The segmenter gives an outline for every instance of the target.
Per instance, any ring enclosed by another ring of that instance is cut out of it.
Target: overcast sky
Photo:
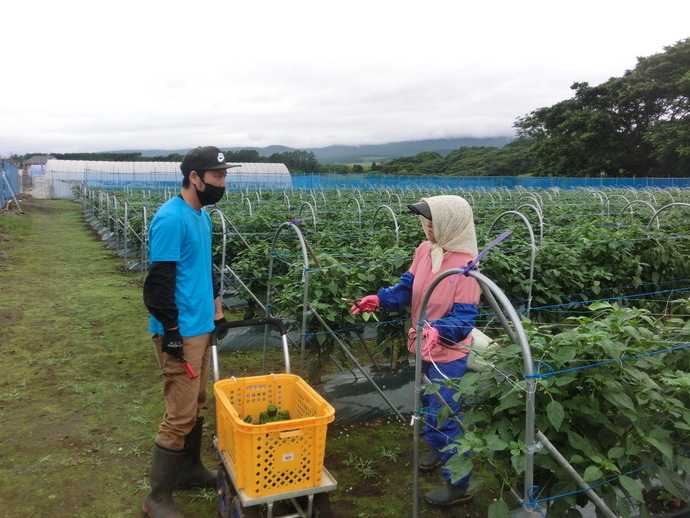
[[[1,79],[0,86],[0,157],[12,154],[150,149],[170,150],[211,144],[221,147],[261,147],[275,144],[304,148],[469,136],[512,136],[514,119],[572,96],[571,83],[583,81],[596,85],[635,67],[637,57],[652,55],[690,35],[690,2],[686,0],[485,0],[481,1],[453,0],[350,0],[344,3],[325,0],[194,0],[124,0],[99,2],[80,0],[14,0],[3,5],[0,32]]]

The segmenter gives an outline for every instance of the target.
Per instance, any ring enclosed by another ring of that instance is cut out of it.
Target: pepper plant
[[[609,507],[624,518],[631,517],[633,501],[639,506],[641,518],[650,517],[640,485],[649,489],[653,479],[659,480],[667,492],[684,501],[688,500],[687,490],[680,474],[690,472],[690,351],[687,347],[690,330],[688,299],[671,304],[672,312],[659,316],[638,308],[625,308],[615,304],[598,302],[590,306],[591,314],[569,318],[559,325],[535,325],[525,320],[524,325],[539,377],[535,396],[536,426],[590,485],[594,487]],[[485,356],[491,367],[481,373],[469,373],[460,379],[447,382],[456,390],[455,399],[463,404],[463,421],[466,431],[460,440],[460,451],[471,450],[470,456],[455,454],[448,463],[457,479],[471,470],[472,463],[485,462],[490,465],[503,485],[504,490],[513,485],[522,496],[524,488],[519,486],[524,474],[525,381],[519,346],[502,342]],[[580,516],[573,510],[589,501],[575,482],[542,448],[534,456],[534,487],[530,492],[550,516]],[[507,492],[504,499],[491,505],[489,518],[508,518]]]

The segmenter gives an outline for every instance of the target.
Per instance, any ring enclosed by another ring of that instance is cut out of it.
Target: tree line
[[[275,153],[267,157],[261,156],[257,150],[226,150],[226,160],[233,162],[261,162],[284,163],[291,173],[365,173],[408,175],[486,176],[502,176],[633,177],[682,177],[690,175],[690,38],[686,38],[649,57],[638,57],[636,66],[621,77],[613,77],[598,86],[591,86],[586,82],[576,82],[571,87],[575,96],[549,107],[540,108],[515,120],[516,139],[502,147],[462,147],[444,156],[435,152],[424,152],[379,163],[363,164],[320,164],[313,152],[298,150]],[[144,161],[180,161],[184,155],[175,153],[166,156],[146,157],[137,152],[125,153],[79,153],[53,154],[54,158],[76,160]]]
[[[395,159],[378,166],[381,173],[418,175],[433,174],[460,176],[520,176],[524,175],[582,177],[684,177],[690,174],[690,37],[668,47],[661,53],[638,59],[635,68],[594,87],[584,82],[576,82],[571,87],[575,96],[549,107],[540,108],[515,121],[516,139],[502,148],[489,147],[461,148],[444,157],[437,153],[421,153],[415,156]]]

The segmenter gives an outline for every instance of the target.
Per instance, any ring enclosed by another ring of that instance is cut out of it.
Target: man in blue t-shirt
[[[150,224],[149,233],[150,268],[144,286],[144,301],[151,315],[149,327],[164,380],[165,415],[156,436],[150,476],[151,490],[144,501],[143,510],[150,518],[183,518],[172,501],[172,489],[215,486],[217,473],[204,468],[200,457],[203,422],[200,411],[206,400],[206,389],[209,377],[210,335],[215,326],[225,321],[217,288],[213,280],[211,241],[212,226],[209,214],[201,207],[216,204],[225,193],[227,169],[235,166],[226,164],[224,154],[215,146],[195,148],[185,155],[180,166],[183,176],[181,194],[162,204]]]

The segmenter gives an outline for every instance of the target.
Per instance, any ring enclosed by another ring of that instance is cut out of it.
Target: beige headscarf
[[[464,198],[454,195],[442,195],[426,198],[422,198],[430,207],[433,225],[434,241],[430,243],[432,264],[432,273],[439,272],[445,251],[464,252],[475,258],[478,254],[476,236],[472,208]],[[424,218],[420,216],[425,233],[429,237],[427,229],[424,224]]]

